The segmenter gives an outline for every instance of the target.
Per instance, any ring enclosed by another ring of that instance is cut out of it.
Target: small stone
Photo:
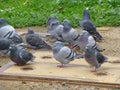
[[[22,81],[22,84],[26,84],[28,82]]]
[[[49,85],[53,85],[53,83],[49,83]]]
[[[66,86],[66,82],[62,82],[61,86],[62,84],[62,86]]]

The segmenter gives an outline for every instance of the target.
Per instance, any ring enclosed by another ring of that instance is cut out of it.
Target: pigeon
[[[30,28],[28,28],[28,33],[27,33],[25,38],[28,45],[29,45],[34,49],[52,49],[50,45],[49,45],[44,41],[42,39],[38,34],[34,33],[34,31]]]
[[[90,14],[88,10],[86,8],[83,12],[83,16],[81,21],[80,22],[81,29],[84,30],[88,31],[94,38],[96,41],[101,41],[103,38],[100,34],[96,29],[96,27],[93,23],[90,18]]]
[[[100,52],[104,51],[106,49],[101,49],[96,43],[96,42],[93,37],[93,36],[88,33],[88,31],[84,30],[82,30],[82,32],[80,36],[77,41],[77,44],[75,45],[79,46],[82,51],[85,51],[85,48],[87,44],[89,44],[93,47],[91,48],[94,48]]]
[[[14,45],[11,45],[9,49],[10,51],[10,57],[11,61],[12,61],[18,65],[20,66],[24,65],[29,61],[31,61],[35,59],[35,55],[34,57],[33,54],[25,49],[25,48],[19,45],[18,45],[12,44]]]
[[[63,44],[64,43],[60,41],[56,41],[53,45],[52,51],[53,49],[53,55],[56,60],[62,64],[57,66],[60,67],[64,67],[65,64],[67,64],[75,59],[82,58],[83,58],[83,55],[82,54],[78,54],[76,53],[71,49]]]
[[[80,35],[77,31],[76,29],[75,31],[74,27],[73,29],[69,20],[64,20],[63,23],[63,27],[64,25],[63,30],[62,37],[64,41],[68,42],[70,44],[71,48],[75,46],[77,40],[80,36]]]
[[[52,16],[54,15],[50,16],[47,22],[48,31],[51,35],[53,37],[57,40],[62,41],[63,39],[62,40],[62,35],[61,35],[63,30],[63,26],[59,20],[54,16]]]
[[[89,44],[86,45],[85,55],[85,59],[88,63],[88,65],[89,63],[92,69],[91,71],[94,72],[96,72],[96,69],[100,67],[102,63],[103,64],[105,61],[106,63],[108,58],[106,57],[101,53],[96,50],[97,49],[91,48],[93,47]]]
[[[23,39],[17,34],[13,26],[9,25],[5,19],[4,18],[0,18],[0,37],[5,38],[11,39],[15,44],[23,43]]]

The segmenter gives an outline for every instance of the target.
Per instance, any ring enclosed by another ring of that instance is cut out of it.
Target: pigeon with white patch
[[[48,31],[51,35],[53,37],[57,40],[58,40],[62,41],[63,39],[62,38],[62,34],[61,36],[63,29],[63,25],[61,23],[55,16],[51,15],[48,19],[47,23]]]
[[[88,31],[95,39],[97,41],[101,41],[103,38],[100,34],[96,29],[96,27],[93,23],[90,18],[90,14],[88,10],[86,8],[83,12],[83,16],[81,21],[80,22],[81,29],[84,30]]]
[[[18,65],[20,65],[18,66],[24,65],[29,61],[30,61],[34,60],[35,56],[33,56],[33,54],[25,49],[24,47],[17,45],[11,45],[9,49],[10,49],[10,59]]]
[[[61,65],[57,65],[60,67],[64,67],[65,64],[67,64],[75,59],[82,58],[83,58],[83,55],[82,54],[78,54],[73,51],[73,50],[66,46],[61,42],[60,41],[56,41],[53,46],[53,54],[55,59],[61,63]]]
[[[81,36],[80,35],[76,29],[75,31],[74,27],[73,29],[69,20],[64,20],[63,23],[63,27],[64,25],[62,35],[63,40],[69,43],[71,47],[74,47],[76,44],[77,39]]]
[[[9,25],[7,21],[3,18],[0,18],[0,37],[5,38],[11,39],[15,44],[23,43],[23,39],[17,34],[13,26]]]
[[[41,40],[43,39],[30,28],[28,28],[28,33],[27,33],[25,38],[28,45],[30,45],[30,47],[32,47],[34,49],[51,49],[51,46],[47,44],[44,40]]]
[[[97,71],[95,70],[100,67],[102,63],[103,64],[105,62],[107,62],[107,57],[106,57],[101,53],[99,52],[95,49],[89,44],[87,44],[85,52],[85,59],[88,63],[88,65],[89,63],[92,69],[91,71],[93,72]]]

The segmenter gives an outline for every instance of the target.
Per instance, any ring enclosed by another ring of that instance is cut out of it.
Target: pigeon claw
[[[91,70],[91,72],[96,72],[96,68],[94,67],[92,67]]]
[[[70,43],[68,46],[71,50],[73,47]]]
[[[1,54],[0,53],[0,58],[4,58],[6,56]]]
[[[62,68],[64,67],[64,64],[59,64],[61,65],[57,65],[57,67]]]

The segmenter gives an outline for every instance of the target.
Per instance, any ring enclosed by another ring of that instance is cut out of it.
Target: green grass
[[[9,23],[15,27],[35,26],[45,26],[46,20],[47,20],[49,15],[53,14],[57,16],[61,21],[65,19],[69,19],[74,27],[79,26],[79,21],[80,21],[82,17],[82,13],[85,8],[89,8],[92,20],[96,26],[119,26],[120,24],[120,0],[0,0],[0,17],[2,17],[6,19]]]

